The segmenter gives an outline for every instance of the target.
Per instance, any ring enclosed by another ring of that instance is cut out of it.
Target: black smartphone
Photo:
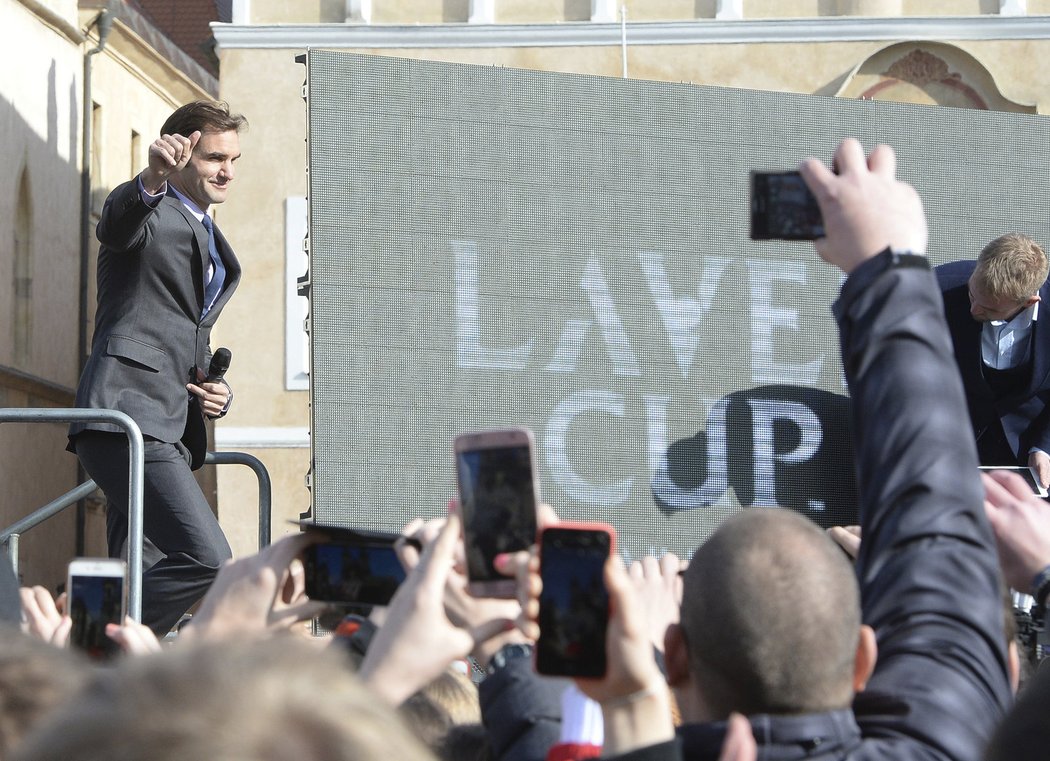
[[[473,596],[496,597],[515,597],[517,582],[498,573],[492,564],[498,554],[528,549],[536,540],[539,488],[535,464],[534,437],[527,428],[510,428],[459,434],[455,440],[454,447],[468,579],[468,590]]]
[[[304,529],[322,534],[325,540],[306,548],[303,553],[305,592],[311,600],[373,606],[388,604],[406,575],[394,548],[394,542],[399,538],[398,534],[320,525],[303,522]]]
[[[751,171],[751,240],[812,240],[824,237],[825,231],[821,212],[816,200],[798,172],[763,172]]]
[[[67,604],[72,623],[70,641],[73,646],[84,651],[92,658],[106,658],[119,653],[119,646],[105,634],[106,624],[114,623],[122,626],[126,613],[126,565],[123,560],[103,558],[76,558],[68,565]]]
[[[606,674],[606,639],[609,611],[609,597],[604,581],[604,566],[614,548],[615,534],[613,527],[605,524],[563,523],[543,529],[540,538],[540,571],[542,582],[539,612],[540,635],[535,648],[537,672],[546,675],[599,678]]]

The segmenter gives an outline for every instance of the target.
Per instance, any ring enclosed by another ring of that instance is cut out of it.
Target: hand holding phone
[[[606,641],[609,616],[609,594],[604,581],[605,565],[614,548],[615,532],[608,524],[562,523],[547,527],[540,533],[540,572],[542,587],[539,602],[539,638],[536,644],[536,671],[541,674],[577,677],[600,678],[607,672]]]
[[[308,546],[303,553],[304,579],[306,596],[315,601],[358,604],[364,606],[387,605],[407,576],[394,549],[394,544],[401,536],[397,534],[304,523],[305,529],[321,534],[325,540]]]
[[[126,614],[126,564],[123,560],[104,558],[76,558],[68,565],[67,604],[72,623],[70,638],[72,645],[86,651],[89,656],[96,658],[107,657],[119,652],[119,646],[105,634],[106,625],[110,623],[121,625]]]
[[[762,172],[752,171],[751,176],[751,240],[814,240],[825,236],[822,214],[815,198],[798,172]]]
[[[539,493],[533,434],[527,428],[510,428],[461,434],[455,438],[454,447],[468,580],[468,591],[474,596],[511,598],[516,595],[516,583],[497,572],[493,565],[496,555],[528,549],[536,540]]]

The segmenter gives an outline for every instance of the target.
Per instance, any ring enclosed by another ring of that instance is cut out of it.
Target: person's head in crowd
[[[1050,723],[1047,719],[1047,707],[1050,703],[1050,667],[1041,667],[1031,678],[1013,706],[999,726],[990,743],[985,757],[986,761],[1043,761],[1047,756],[1050,745]]]
[[[445,710],[454,724],[474,724],[481,722],[481,713],[477,687],[473,683],[468,676],[454,667],[451,667],[444,673],[419,691]]]
[[[1027,236],[1017,233],[1008,233],[988,243],[980,253],[977,264],[968,284],[971,304],[971,314],[977,321],[1007,320],[1039,300],[1038,292],[1047,278],[1050,265],[1042,248],[1036,241]]]
[[[92,673],[92,665],[77,653],[59,648],[35,638],[22,634],[16,627],[6,625],[0,629],[0,758],[9,758],[11,752],[29,731],[81,689]]]
[[[849,708],[855,691],[862,689],[876,662],[874,632],[861,624],[859,593],[852,567],[840,549],[813,523],[790,510],[750,509],[731,517],[697,550],[685,574],[680,624],[669,627],[665,655],[669,682],[675,690],[685,722],[724,720],[732,713],[798,714]]]
[[[187,759],[265,759],[269,761],[421,761],[434,758],[397,716],[354,677],[343,654],[334,649],[320,649],[288,636],[259,641],[228,641],[176,647],[157,654],[127,659],[95,676],[85,690],[55,713],[27,740],[15,758],[21,761],[73,758],[83,761],[183,761]]]
[[[438,748],[437,754],[441,761],[491,761],[494,757],[487,729],[482,723],[460,724],[452,726]]]
[[[445,737],[454,724],[447,710],[420,691],[412,695],[397,707],[397,711],[418,739],[429,748],[435,751],[439,748]]]
[[[452,668],[450,668],[406,700],[398,709],[399,713],[422,741],[435,752],[439,750],[446,736],[454,726],[481,723],[480,703],[477,689],[468,677]]]

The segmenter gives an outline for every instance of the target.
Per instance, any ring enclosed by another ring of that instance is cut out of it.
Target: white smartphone
[[[70,639],[72,645],[85,651],[92,657],[99,658],[109,657],[120,649],[105,633],[107,623],[123,624],[126,613],[126,563],[121,559],[98,558],[76,558],[68,564],[67,609],[72,620]]]
[[[1027,466],[980,466],[980,470],[984,471],[1001,470],[1006,470],[1016,473],[1021,476],[1033,491],[1037,495],[1044,498],[1048,497],[1048,491],[1039,481],[1038,477],[1033,469]]]
[[[468,577],[468,592],[479,597],[515,597],[516,581],[497,572],[493,564],[496,555],[526,549],[535,543],[537,534],[537,509],[540,498],[533,433],[528,429],[520,427],[464,433],[455,437],[454,448]]]

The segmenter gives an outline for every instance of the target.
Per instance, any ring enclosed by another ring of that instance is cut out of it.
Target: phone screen
[[[815,198],[798,172],[751,172],[751,238],[755,240],[812,240],[823,237],[825,233],[822,215]]]
[[[392,545],[384,543],[352,543],[334,541],[312,545],[304,551],[305,589],[308,598],[319,601],[354,603],[365,605],[387,605],[406,576]]]
[[[507,581],[492,566],[497,554],[528,549],[536,540],[536,501],[531,451],[527,445],[466,450],[457,454],[457,466],[468,576],[471,581]]]
[[[1030,467],[1026,466],[980,466],[980,470],[984,471],[1001,470],[1006,470],[1014,472],[1021,476],[1036,495],[1046,498],[1049,492],[1040,484],[1036,475]]]
[[[541,570],[542,586],[539,615],[540,636],[536,644],[536,668],[540,674],[601,678],[606,673],[606,631],[608,622],[609,600],[604,581],[604,566],[611,550],[611,534],[605,530],[562,528],[545,528],[541,538]]]
[[[86,651],[89,656],[98,658],[107,657],[119,652],[119,646],[105,634],[105,628],[108,623],[122,624],[124,597],[124,581],[122,577],[71,574],[68,595],[72,625],[70,639],[72,644]]]

